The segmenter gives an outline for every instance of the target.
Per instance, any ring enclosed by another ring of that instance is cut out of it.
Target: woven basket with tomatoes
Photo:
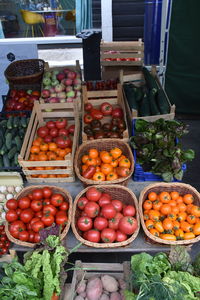
[[[147,186],[141,193],[139,200],[139,210],[142,226],[145,233],[149,239],[155,242],[163,244],[178,245],[176,244],[182,245],[191,244],[200,241],[200,195],[198,191],[190,185],[182,183],[158,183]]]

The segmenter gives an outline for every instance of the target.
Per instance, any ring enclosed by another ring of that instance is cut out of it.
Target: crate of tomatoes
[[[139,200],[139,210],[142,227],[148,239],[161,244],[180,245],[185,245],[195,243],[200,241],[200,195],[198,191],[190,185],[182,183],[157,183],[148,186],[141,192]]]
[[[128,128],[125,111],[121,84],[117,84],[117,88],[108,90],[88,90],[88,88],[85,84],[82,89],[83,91],[83,102],[84,104],[82,114],[82,141],[83,143],[89,140],[107,138],[117,138],[127,142],[129,138]]]
[[[72,103],[40,104],[35,101],[33,110],[21,150],[18,159],[19,163],[22,168],[28,182],[71,182],[75,180],[73,165],[73,161],[79,134],[79,120],[76,106]]]

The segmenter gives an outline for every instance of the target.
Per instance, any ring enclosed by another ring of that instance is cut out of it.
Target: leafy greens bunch
[[[157,253],[154,257],[146,253],[136,254],[131,259],[132,279],[130,285],[130,290],[125,290],[125,300],[158,300],[162,299],[169,300],[195,300],[200,299],[200,279],[198,272],[200,265],[200,255],[196,259],[193,264],[191,264],[190,257],[184,246],[176,246],[171,248],[169,259],[165,253]]]
[[[140,119],[135,121],[135,135],[130,138],[130,143],[133,148],[136,149],[137,159],[137,163],[141,164],[145,172],[146,171],[151,172],[156,175],[162,176],[163,180],[167,182],[172,181],[174,177],[178,180],[182,180],[183,175],[182,164],[193,159],[195,155],[193,149],[183,150],[180,142],[180,138],[184,135],[188,133],[188,126],[181,122],[174,120],[166,121],[161,118],[153,122],[148,122],[145,120]]]

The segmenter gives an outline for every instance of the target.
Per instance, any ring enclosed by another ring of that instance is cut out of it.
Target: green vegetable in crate
[[[149,98],[151,113],[151,115],[160,115],[159,109],[158,108],[156,102],[157,89],[153,88],[155,89],[151,89],[149,92]]]
[[[146,83],[147,86],[149,90],[154,89],[158,89],[157,83],[155,77],[150,73],[146,67],[143,67],[142,70]]]
[[[135,97],[135,93],[133,85],[130,83],[126,83],[128,84],[124,84],[124,89],[126,97],[127,100],[129,105],[130,109],[138,110],[138,104]]]
[[[168,99],[167,99],[165,94],[162,88],[159,88],[157,94],[157,104],[159,108],[161,114],[166,114],[170,113],[170,105]]]
[[[151,115],[150,106],[149,99],[147,93],[145,93],[141,103],[140,105],[139,112],[139,116],[149,116]]]

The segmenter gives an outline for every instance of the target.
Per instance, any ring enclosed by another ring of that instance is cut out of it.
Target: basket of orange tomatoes
[[[183,245],[191,244],[200,241],[200,193],[190,185],[182,183],[157,183],[148,186],[141,191],[139,201],[139,210],[142,227],[147,237],[151,240],[160,244]]]
[[[119,184],[126,185],[133,172],[134,168],[134,162],[132,153],[130,148],[128,144],[120,140],[112,139],[100,139],[98,140],[90,141],[83,144],[79,147],[76,153],[75,160],[75,171],[77,175],[80,180],[84,185],[111,184]]]

